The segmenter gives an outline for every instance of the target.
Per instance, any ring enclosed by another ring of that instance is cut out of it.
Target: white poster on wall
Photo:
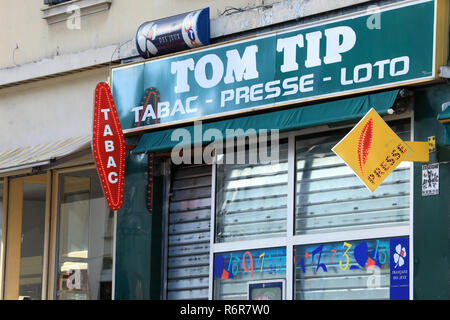
[[[422,196],[426,196],[437,195],[439,194],[439,165],[440,164],[436,163],[435,164],[431,164],[425,165],[422,166]]]

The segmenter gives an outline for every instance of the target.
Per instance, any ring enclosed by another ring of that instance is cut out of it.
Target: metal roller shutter
[[[296,210],[296,228],[297,234],[305,234],[353,230],[355,229],[389,227],[408,224],[410,212],[410,164],[406,162],[400,164],[374,193],[369,192],[347,165],[330,150],[341,139],[341,135],[331,135],[326,137],[304,140],[298,140],[296,153],[297,157]],[[409,124],[391,125],[395,132],[404,140],[409,140],[410,134]]]
[[[191,166],[178,166],[174,168],[169,208],[167,279],[167,299],[171,300],[184,299],[208,299],[209,256],[210,238],[211,192],[212,168],[208,165],[195,165]]]
[[[269,237],[280,237],[286,235],[286,224],[288,184],[288,165],[287,161],[288,145],[285,141],[279,144],[279,161],[275,163],[261,164],[233,164],[217,165],[217,220],[217,241],[224,242],[258,239]],[[256,153],[256,151],[246,151],[246,159],[250,159],[250,153]]]

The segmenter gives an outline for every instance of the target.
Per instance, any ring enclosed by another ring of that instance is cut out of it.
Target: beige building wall
[[[108,67],[50,79],[34,82],[0,90],[0,154],[5,149],[9,150],[21,147],[25,147],[52,142],[59,140],[91,134],[94,98],[94,90],[97,83],[106,80],[108,75]]]
[[[2,0],[0,4],[0,37],[1,41],[0,62],[0,69],[65,54],[96,48],[100,48],[132,39],[141,23],[207,7],[210,7],[210,19],[216,18],[230,8],[250,8],[264,4],[266,5],[275,2],[274,0],[230,0],[224,1],[202,0],[112,0],[109,10],[83,16],[79,20],[79,28],[73,28],[75,22],[74,11],[66,14],[68,20],[50,24],[43,18],[41,9],[46,8],[43,0],[10,1]],[[69,3],[81,7],[92,0],[76,0]],[[83,8],[79,11],[83,15]]]

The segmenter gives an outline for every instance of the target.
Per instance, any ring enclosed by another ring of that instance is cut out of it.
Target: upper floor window
[[[69,0],[44,0],[44,4],[49,5],[54,5],[59,4],[61,3],[71,1]]]
[[[80,19],[81,17],[109,10],[112,0],[93,0],[95,1],[87,0],[44,0],[44,5],[49,5],[41,9],[42,15],[41,17],[47,21],[49,25],[62,22],[65,22],[69,29],[73,30],[81,28],[80,23]]]

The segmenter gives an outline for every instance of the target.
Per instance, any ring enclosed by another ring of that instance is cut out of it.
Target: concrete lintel
[[[91,49],[75,53],[67,54],[44,59],[9,68],[0,69],[0,88],[14,85],[22,82],[26,82],[52,77],[85,69],[89,69],[104,66],[119,60],[138,55],[134,42],[130,40],[128,42],[116,45],[113,45],[101,48]]]

